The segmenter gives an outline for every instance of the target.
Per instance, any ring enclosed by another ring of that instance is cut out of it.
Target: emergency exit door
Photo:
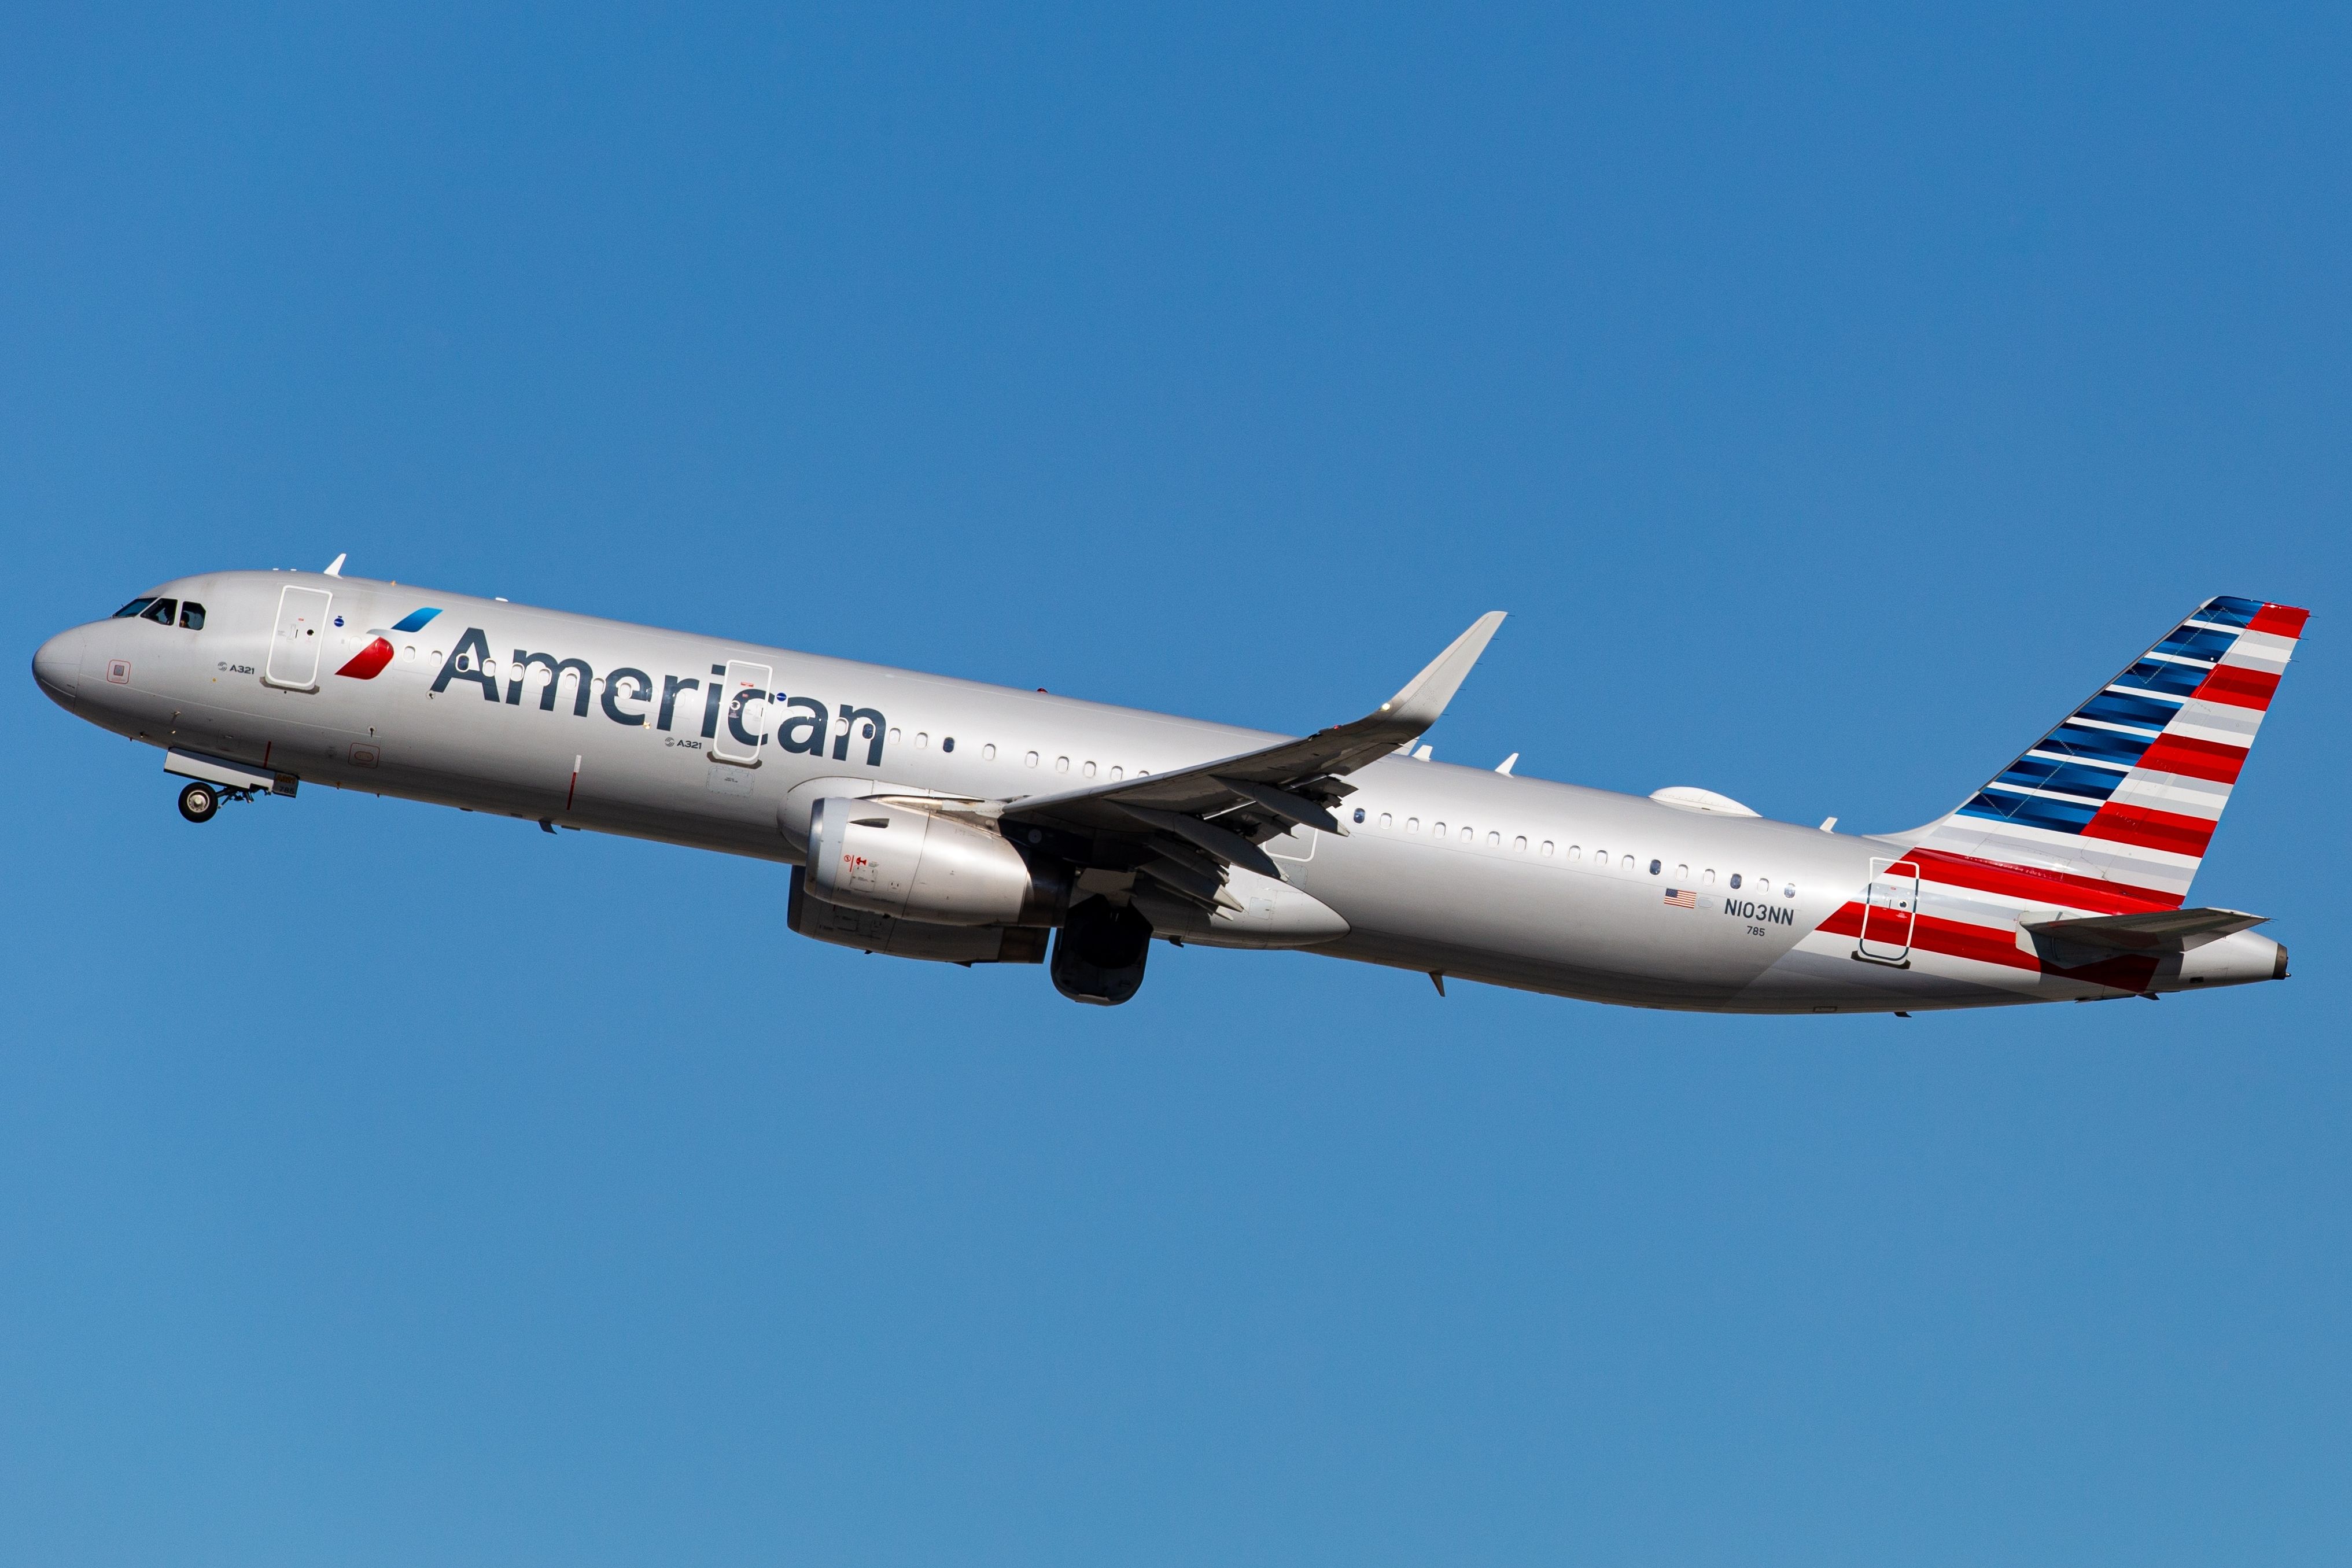
[[[1859,956],[1877,961],[1893,963],[1905,961],[1911,948],[1917,911],[1919,874],[1916,862],[1874,859],[1857,950]]]
[[[331,592],[289,585],[283,589],[264,672],[265,684],[292,691],[313,692],[319,690],[317,675],[331,597]]]

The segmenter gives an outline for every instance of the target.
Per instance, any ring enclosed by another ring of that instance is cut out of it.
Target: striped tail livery
[[[1901,852],[1874,872],[1870,888],[1823,929],[1859,938],[1858,956],[1873,956],[1868,922],[1901,903],[1913,950],[2015,974],[2008,983],[2043,990],[2051,981],[2142,993],[2260,976],[2200,977],[2190,954],[2262,922],[2258,915],[2182,906],[2308,616],[2305,610],[2248,599],[2219,596],[2205,602],[1948,815],[1910,833],[1886,836]],[[2264,944],[2265,965],[2284,975],[2284,950]]]

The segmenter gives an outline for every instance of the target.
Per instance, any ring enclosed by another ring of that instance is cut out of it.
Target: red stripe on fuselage
[[[2189,776],[2234,785],[2249,752],[2247,747],[2168,734],[2159,737],[2137,760],[2138,768]]]
[[[2019,866],[1938,851],[1913,850],[1904,859],[1918,862],[1925,882],[2018,898],[2032,904],[2105,915],[2150,912],[2178,908],[2182,901],[2179,895],[2079,874]]]
[[[2215,821],[2110,802],[2103,805],[2082,831],[2084,836],[2193,856],[2202,856],[2217,824]]]
[[[2015,927],[1997,928],[1921,915],[1915,918],[1910,948],[1914,950],[2083,981],[2123,991],[2144,991],[2154,975],[2155,958],[2138,955],[2120,955],[2069,969],[2048,962],[2017,946]],[[1860,938],[1864,905],[1849,901],[1817,928],[1826,935]]]
[[[2012,935],[2004,930],[1920,914],[1913,921],[1911,947],[2027,970],[2041,968],[2039,959],[2017,947]],[[1849,902],[1825,920],[1818,929],[1832,936],[1861,938],[1864,907],[1860,903]]]

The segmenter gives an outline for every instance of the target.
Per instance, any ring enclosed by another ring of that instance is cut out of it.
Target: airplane
[[[1877,1013],[2141,997],[2285,978],[2288,954],[2242,911],[2185,906],[2189,888],[2308,616],[2305,610],[2247,598],[2210,598],[1950,812],[1910,831],[1862,835],[1768,820],[1727,796],[1687,785],[1632,797],[1492,769],[1436,762],[1421,737],[1444,711],[1505,617],[1485,613],[1390,699],[1361,717],[1297,737],[343,575],[341,555],[322,572],[231,570],[178,578],[44,643],[32,663],[40,689],[76,717],[162,749],[189,822],[310,783],[763,859],[791,867],[785,924],[804,936],[867,953],[966,966],[1042,963],[1065,998],[1117,1006],[1138,993],[1153,942],[1313,953],[1457,979],[1614,1004],[1723,1013]]]

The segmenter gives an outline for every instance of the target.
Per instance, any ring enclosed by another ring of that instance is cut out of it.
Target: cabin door
[[[1911,947],[1917,910],[1919,873],[1916,862],[1874,859],[1857,951],[1862,957],[1895,963],[1906,958]]]
[[[327,591],[288,585],[283,590],[263,675],[267,685],[295,691],[314,692],[318,689],[317,674],[331,595]]]
[[[719,687],[716,699],[720,703],[720,718],[714,733],[712,756],[719,760],[744,766],[757,766],[770,704],[771,666],[731,659],[715,682]]]

